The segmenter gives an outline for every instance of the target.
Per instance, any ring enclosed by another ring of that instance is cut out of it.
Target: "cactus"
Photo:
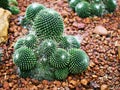
[[[24,38],[19,38],[15,44],[14,46],[14,50],[16,50],[21,47],[24,46],[25,46],[24,43],[25,42]]]
[[[103,0],[104,3],[106,7],[106,10],[111,13],[111,12],[115,11],[116,7],[117,7],[117,3],[116,0],[105,0],[107,1]]]
[[[45,9],[41,11],[40,11],[36,17],[33,25],[33,29],[35,30],[37,36],[42,39],[44,40],[45,39],[52,39],[57,40],[63,33],[64,28],[64,24],[61,16],[59,15],[61,14],[59,14],[55,11],[51,9]]]
[[[75,10],[78,15],[83,18],[91,16],[90,15],[90,4],[88,2],[84,1],[83,1],[79,3],[78,3],[75,8]]]
[[[17,70],[17,74],[18,73],[20,77],[25,78],[30,77],[31,73],[30,71],[21,71],[19,67]]]
[[[83,50],[79,49],[70,49],[69,51],[70,57],[69,70],[70,73],[74,74],[78,74],[84,72],[87,68],[89,64],[89,58],[85,52]]]
[[[93,3],[95,4],[91,4],[91,15],[101,16],[103,13],[103,9],[101,5],[102,4],[97,4]]]
[[[14,48],[15,50],[23,46],[25,46],[29,48],[34,49],[35,47],[36,41],[37,43],[37,37],[36,39],[35,35],[31,34],[29,34],[23,38],[18,39],[14,46]]]
[[[56,79],[61,80],[65,80],[67,77],[69,73],[69,72],[68,68],[63,68],[65,69],[58,69],[55,71],[55,75]]]
[[[26,47],[33,49],[35,48],[35,43],[36,45],[37,40],[36,36],[32,34],[28,34],[24,39],[25,39],[25,42],[24,43]]]
[[[69,4],[72,9],[75,10],[75,6],[80,2],[84,0],[70,0]]]
[[[71,48],[80,48],[80,44],[74,36],[64,36],[61,40],[59,44],[60,47],[66,49],[67,50]]]
[[[37,62],[34,52],[30,49],[26,47],[22,47],[18,49],[17,49],[14,54],[13,56],[13,60],[15,64],[19,67],[21,71],[26,71],[30,70],[34,68]]]
[[[42,56],[48,57],[52,55],[56,50],[56,42],[50,39],[46,40],[44,40],[40,45],[38,48],[39,55]]]
[[[14,14],[14,15],[19,13],[20,11],[18,7],[14,6],[10,6],[9,9],[12,14]]]
[[[0,0],[0,7],[5,8],[3,9],[8,9],[9,5],[9,1],[7,0]]]
[[[31,30],[33,23],[30,21],[24,16],[23,17],[19,17],[19,22],[21,25],[22,26],[25,28],[28,28],[26,29]]]
[[[66,50],[60,48],[56,50],[55,54],[53,54],[50,58],[50,63],[53,67],[58,68],[63,68],[67,66],[69,62],[69,55],[66,51]]]
[[[36,16],[39,12],[40,11],[46,8],[45,7],[45,6],[41,4],[36,3],[32,3],[34,4],[30,4],[27,8],[26,10],[26,14],[25,14],[27,19],[30,21],[33,21]]]

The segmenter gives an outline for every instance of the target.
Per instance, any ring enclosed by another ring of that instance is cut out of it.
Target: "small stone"
[[[108,33],[107,29],[101,25],[97,25],[99,26],[96,26],[93,32],[94,33],[101,35],[107,35]]]
[[[59,81],[54,81],[54,84],[58,87],[62,86],[61,85],[61,82]]]
[[[97,75],[92,75],[93,78],[97,78]]]
[[[70,83],[71,84],[75,86],[77,85],[77,82],[75,80],[71,80]]]
[[[103,84],[102,86],[101,84],[101,90],[109,90],[108,85]]]
[[[85,24],[83,23],[78,23],[78,29],[84,29],[85,28]]]
[[[95,66],[95,63],[92,61],[90,61],[90,65],[88,66],[93,67]]]
[[[76,22],[74,22],[73,25],[74,27],[78,27],[78,23]]]
[[[68,82],[63,82],[62,85],[64,87],[68,86]]]
[[[9,89],[9,83],[5,81],[3,85],[4,89],[7,89],[5,90]]]
[[[52,89],[54,90],[58,90],[58,88],[56,86]]]
[[[86,86],[88,83],[87,79],[82,79],[81,82],[81,84]]]

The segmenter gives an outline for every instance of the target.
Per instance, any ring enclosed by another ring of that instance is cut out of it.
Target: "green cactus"
[[[56,79],[61,80],[65,80],[67,77],[69,73],[69,71],[67,67],[62,69],[58,69],[55,71],[55,75]]]
[[[9,1],[7,0],[0,0],[0,7],[5,8],[3,9],[8,9],[9,5]]]
[[[80,2],[84,0],[70,0],[69,4],[72,9],[75,10],[76,5]]]
[[[29,48],[34,49],[35,47],[36,41],[37,43],[37,37],[36,39],[35,35],[31,34],[26,35],[24,38],[22,38],[18,39],[14,46],[14,48],[15,50],[23,46],[25,46]]]
[[[51,9],[45,9],[41,11],[40,11],[36,17],[33,25],[33,29],[35,30],[37,36],[41,39],[52,39],[56,40],[63,34],[64,28],[64,24],[61,16],[59,15],[61,14],[59,14],[55,11]]]
[[[26,71],[30,70],[34,68],[37,62],[34,52],[30,49],[26,47],[22,47],[18,49],[17,49],[14,54],[13,56],[13,60],[15,64],[19,67],[21,71]]]
[[[20,77],[25,78],[30,77],[31,73],[30,71],[21,71],[18,67],[17,73],[18,73]]]
[[[19,13],[20,11],[18,7],[14,6],[10,6],[9,9],[11,13],[15,15]]]
[[[33,21],[36,16],[39,12],[40,11],[46,8],[45,7],[45,6],[41,4],[35,3],[33,3],[29,5],[26,10],[26,14],[25,14],[27,19],[30,21]]]
[[[27,34],[29,35],[25,36],[24,40],[25,39],[24,45],[25,44],[26,47],[33,49],[35,48],[35,43],[36,45],[37,40],[36,36],[32,34]]]
[[[64,36],[61,40],[59,44],[60,47],[66,49],[67,50],[71,48],[80,48],[80,44],[74,36]]]
[[[15,44],[14,46],[14,50],[16,50],[21,47],[24,46],[25,46],[24,43],[25,42],[24,38],[19,38]]]
[[[69,70],[70,73],[74,74],[78,74],[84,72],[87,68],[89,64],[89,58],[85,52],[83,50],[79,49],[70,49],[69,51],[70,57]]]
[[[19,18],[19,22],[21,25],[22,26],[25,28],[28,28],[26,29],[31,30],[33,23],[30,21],[24,16]]]
[[[99,4],[93,3],[95,4],[91,4],[91,15],[101,16],[102,15],[104,10],[103,9],[101,4]]]
[[[58,68],[63,68],[67,66],[69,62],[69,55],[66,50],[60,48],[58,49],[57,49],[55,53],[50,57],[50,63],[53,67]]]
[[[90,15],[90,4],[88,2],[84,1],[83,1],[79,3],[78,3],[75,8],[75,10],[78,15],[83,18],[91,16]]]
[[[106,10],[111,13],[111,12],[115,11],[116,7],[117,7],[117,3],[116,0],[103,0],[104,3],[106,7]]]
[[[48,57],[52,55],[56,50],[56,42],[50,39],[46,40],[44,40],[40,45],[38,48],[39,55],[41,56]]]

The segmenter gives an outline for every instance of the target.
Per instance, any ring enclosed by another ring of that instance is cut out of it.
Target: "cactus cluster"
[[[34,78],[40,80],[45,80],[43,79],[50,80],[56,80],[54,79],[61,80],[65,80],[69,74],[76,74],[84,72],[87,68],[89,63],[89,59],[87,55],[84,51],[80,49],[80,44],[78,40],[73,36],[65,36],[63,35],[64,25],[61,15],[59,13],[52,9],[44,8],[44,9],[39,11],[37,8],[34,8],[32,12],[34,12],[35,12],[35,16],[34,21],[32,17],[29,21],[32,21],[33,23],[31,31],[28,32],[30,33],[22,38],[19,38],[15,44],[14,47],[15,53],[14,51],[13,60],[17,67],[18,65],[18,72],[20,76],[25,78],[27,77]],[[31,11],[30,11],[27,9],[26,13],[31,13]],[[31,14],[27,14],[29,15],[27,17],[31,16]],[[28,8],[31,7],[32,3]],[[41,5],[44,7],[46,6]]]
[[[18,6],[18,2],[15,0],[0,0],[0,8],[3,8],[8,10],[13,14],[18,14],[20,12],[18,7],[16,6]]]
[[[117,6],[117,4],[116,0],[68,0],[69,4],[69,5],[78,15],[79,16],[83,18],[91,16],[101,16],[107,13],[109,13],[114,12]]]

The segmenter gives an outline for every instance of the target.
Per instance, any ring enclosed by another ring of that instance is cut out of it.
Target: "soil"
[[[83,19],[77,16],[77,14],[72,11],[69,7],[67,0],[18,0],[19,5],[21,12],[17,15],[13,15],[10,20],[9,37],[8,41],[7,42],[0,45],[3,49],[3,55],[2,60],[0,63],[0,90],[120,90],[120,59],[118,56],[118,48],[117,44],[120,44],[120,8],[118,7],[114,13],[105,15],[101,17],[96,17],[85,18]],[[55,9],[57,11],[62,15],[65,25],[65,34],[70,35],[78,35],[82,38],[80,38],[81,48],[86,51],[90,58],[90,64],[87,71],[79,75],[69,75],[65,81],[56,81],[58,80],[52,81],[48,81],[46,80],[40,81],[28,78],[24,79],[24,78],[19,77],[18,73],[17,75],[16,67],[13,62],[12,57],[13,52],[14,52],[13,48],[14,44],[18,38],[24,36],[27,32],[27,30],[21,27],[18,22],[18,17],[19,17],[25,14],[26,7],[33,2],[38,2],[45,5],[46,7]],[[94,29],[97,25],[101,25],[105,27],[108,31],[110,33],[107,35],[101,35],[93,33]]]

